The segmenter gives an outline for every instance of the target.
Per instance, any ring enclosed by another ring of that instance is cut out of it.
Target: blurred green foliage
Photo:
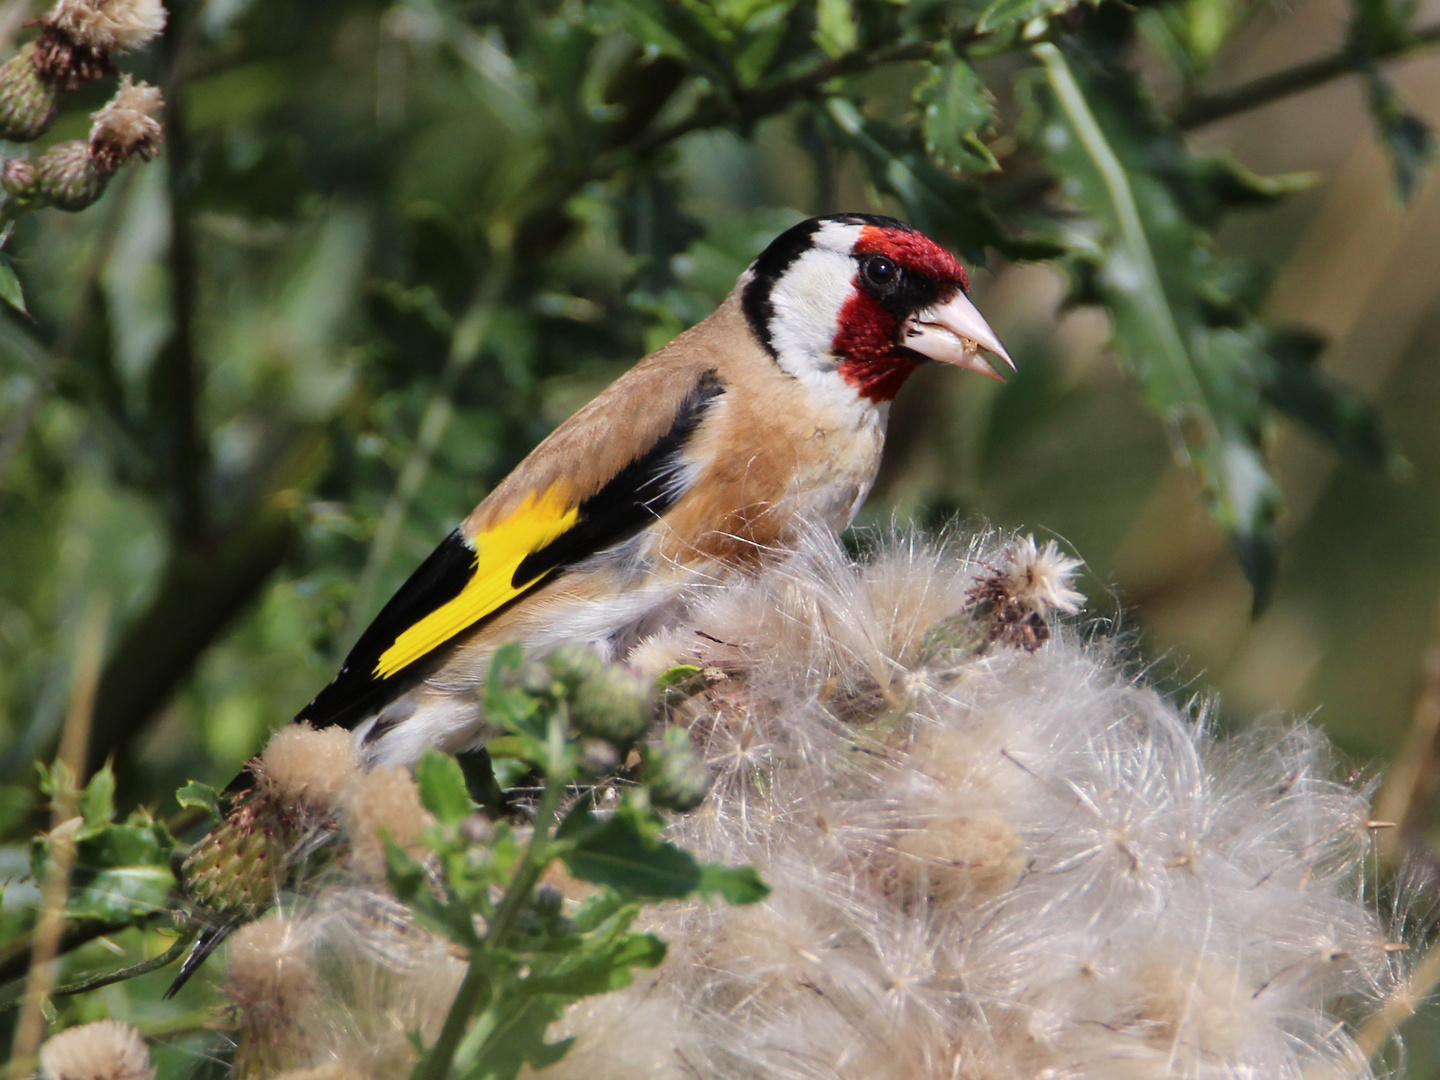
[[[51,757],[70,691],[76,629],[92,596],[110,599],[112,645],[98,685],[89,763],[114,760],[121,829],[164,830],[133,807],[163,818],[178,811],[168,794],[191,777],[219,785],[324,683],[371,614],[437,541],[552,427],[635,359],[709,313],[771,236],[807,214],[869,208],[908,219],[980,266],[1039,259],[1064,269],[1072,303],[1101,306],[1152,428],[1126,432],[1115,461],[1155,468],[1157,444],[1194,469],[1213,519],[1230,539],[1261,602],[1275,581],[1280,498],[1266,460],[1278,413],[1294,416],[1353,462],[1394,473],[1403,463],[1369,406],[1317,372],[1314,336],[1261,320],[1265,267],[1221,255],[1213,238],[1228,212],[1284,198],[1297,181],[1255,177],[1229,159],[1194,154],[1174,117],[1211,117],[1268,100],[1206,100],[1197,89],[1224,44],[1257,13],[1257,0],[1177,0],[1073,6],[1064,0],[557,0],[519,4],[490,0],[189,0],[174,5],[163,43],[121,65],[165,89],[167,149],[159,163],[126,169],[90,211],[23,215],[5,246],[31,312],[0,315],[0,779],[6,833],[19,845],[43,820],[33,761]],[[1430,135],[1379,74],[1378,62],[1413,45],[1413,5],[1357,0],[1343,69],[1363,72],[1404,193],[1412,190]],[[1069,393],[1046,358],[1013,347],[1022,372],[1002,394],[976,395],[965,416],[993,478],[1040,432]],[[120,1012],[176,1032],[207,991],[195,986],[172,1008],[142,994]],[[109,90],[100,84],[72,95],[50,138],[76,137]],[[934,515],[970,509],[952,490],[928,500]],[[106,963],[94,943],[70,957],[75,971]],[[156,951],[137,930],[115,940],[121,952]],[[1151,84],[1159,77],[1181,87],[1163,107]],[[5,901],[23,920],[29,893],[17,885]]]

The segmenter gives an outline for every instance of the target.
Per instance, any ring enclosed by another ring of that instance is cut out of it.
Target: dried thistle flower
[[[231,938],[225,994],[238,1008],[242,1021],[237,1043],[235,1076],[261,1076],[282,1068],[309,1063],[302,1022],[316,1005],[321,987],[305,943],[305,926],[276,912],[241,927]]]
[[[164,130],[157,117],[164,104],[160,90],[143,82],[136,84],[127,76],[122,77],[119,89],[109,102],[93,115],[89,141],[93,163],[99,172],[113,172],[132,157],[138,156],[148,162],[157,155],[164,140]]]
[[[342,792],[359,772],[359,762],[354,745],[354,737],[346,728],[332,727],[316,730],[306,723],[286,725],[273,735],[260,755],[257,780],[277,802],[301,805],[316,817],[331,816],[335,813]]]
[[[1032,536],[1028,535],[1013,542],[1003,553],[998,566],[980,577],[970,592],[971,604],[990,622],[989,639],[1008,646],[1034,651],[1049,638],[1048,617],[1054,613],[1073,614],[1079,611],[1085,598],[1070,585],[1082,563],[1061,554],[1053,539],[1040,550]]]
[[[418,790],[408,771],[402,768],[378,767],[363,775],[347,790],[342,809],[342,821],[350,842],[350,863],[362,877],[371,881],[384,882],[386,873],[384,837],[412,853],[418,852],[420,839],[431,818],[420,802]]]
[[[146,1044],[137,1030],[126,1023],[107,1019],[71,1028],[51,1037],[40,1049],[40,1071],[45,1080],[153,1080],[155,1073]]]
[[[581,1002],[552,1033],[577,1039],[571,1053],[539,1075],[556,1080],[662,1079],[893,1080],[1058,1076],[1076,1080],[1373,1078],[1364,1037],[1347,1020],[1397,1000],[1419,951],[1394,953],[1366,890],[1368,791],[1330,779],[1325,740],[1307,726],[1263,728],[1228,739],[1136,680],[1110,643],[1080,640],[1062,617],[1078,601],[1068,582],[1074,566],[1047,544],[934,545],[901,535],[856,564],[823,536],[753,579],[704,589],[664,650],[718,675],[671,709],[711,768],[712,788],[695,812],[672,821],[671,837],[706,861],[754,862],[773,890],[766,902],[741,908],[684,903],[646,911],[647,926],[670,944],[667,962],[619,992]],[[361,866],[360,885],[334,886],[315,901],[311,950],[363,953],[372,967],[343,966],[313,1001],[305,1051],[312,1061],[357,1062],[373,1080],[406,1076],[413,1058],[373,1024],[453,994],[460,966],[439,939],[418,929]],[[989,591],[985,603],[1011,603],[1044,622],[1046,647],[930,652],[924,644],[957,612],[976,626],[975,595]],[[355,816],[357,834],[385,823],[379,811]]]
[[[197,844],[186,860],[183,873],[186,895],[222,923],[246,919],[267,908],[294,867],[322,839],[332,833],[340,794],[357,774],[358,764],[350,732],[335,727],[317,731],[306,724],[291,724],[277,732],[250,767],[256,787],[236,804],[225,821]]]
[[[74,90],[86,82],[113,72],[111,54],[133,50],[146,44],[160,34],[166,23],[166,12],[162,0],[58,0],[54,7],[37,21],[42,28],[35,56],[35,67],[39,77],[63,90]]]

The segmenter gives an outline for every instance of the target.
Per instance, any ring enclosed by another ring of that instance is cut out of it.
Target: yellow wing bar
[[[569,506],[566,490],[557,482],[540,495],[530,494],[511,514],[493,528],[473,538],[477,561],[473,575],[459,594],[402,632],[378,659],[373,675],[386,679],[428,653],[530,588],[535,581],[513,584],[513,575],[525,558],[567,532],[578,519],[578,507]]]

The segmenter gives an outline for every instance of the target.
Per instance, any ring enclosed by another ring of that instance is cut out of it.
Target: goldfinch
[[[949,252],[905,223],[881,216],[846,214],[808,219],[780,235],[762,252],[714,314],[642,360],[552,433],[420,565],[356,642],[336,677],[295,718],[317,727],[340,725],[353,731],[359,758],[368,766],[411,766],[432,746],[454,754],[481,748],[494,733],[483,714],[482,695],[493,652],[506,641],[521,640],[532,654],[577,638],[615,659],[680,615],[695,586],[745,573],[792,548],[807,528],[845,529],[867,496],[880,463],[889,403],[921,362],[939,360],[998,378],[980,350],[1015,365],[969,299],[967,273]],[[175,993],[236,925],[235,912],[214,910],[166,996]],[[223,842],[199,845],[186,864],[186,891],[201,909],[215,886],[190,879],[197,869],[228,860]],[[247,771],[229,788],[243,818],[243,795],[254,779]],[[219,904],[241,909],[251,902],[243,896]],[[245,833],[247,822],[233,819],[226,827]]]
[[[889,403],[919,364],[934,359],[1000,378],[980,355],[983,348],[1013,368],[1009,355],[968,298],[968,278],[960,263],[941,246],[901,221],[863,213],[810,218],[781,234],[761,253],[716,312],[638,363],[555,430],[420,565],[357,641],[334,680],[295,717],[316,727],[340,724],[353,730],[362,759],[369,765],[413,765],[430,746],[455,754],[480,747],[495,733],[486,723],[480,700],[493,651],[513,639],[535,652],[564,640],[586,640],[614,658],[676,616],[690,587],[749,570],[793,545],[803,526],[844,530],[865,501],[880,463]]]

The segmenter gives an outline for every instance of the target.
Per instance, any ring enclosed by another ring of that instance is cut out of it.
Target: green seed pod
[[[30,141],[47,132],[55,119],[60,92],[56,85],[41,78],[36,65],[36,42],[29,43],[0,68],[0,138],[19,142]]]
[[[677,726],[668,729],[661,746],[648,748],[645,755],[644,782],[649,793],[651,804],[658,808],[686,812],[694,809],[702,803],[709,790],[710,776],[703,758],[693,747],[686,732]]]
[[[72,212],[82,210],[95,202],[104,191],[110,176],[96,169],[92,160],[90,143],[86,140],[72,140],[56,144],[35,162],[37,199],[45,205]]]
[[[605,662],[593,647],[579,642],[569,642],[560,645],[546,656],[545,664],[551,675],[561,684],[564,693],[568,696],[574,695],[581,685],[606,669]]]
[[[627,747],[642,737],[650,727],[655,715],[653,688],[648,681],[619,666],[606,666],[602,663],[597,671],[585,679],[574,693],[571,706],[571,717],[574,727],[582,734],[602,739],[618,747]]]

